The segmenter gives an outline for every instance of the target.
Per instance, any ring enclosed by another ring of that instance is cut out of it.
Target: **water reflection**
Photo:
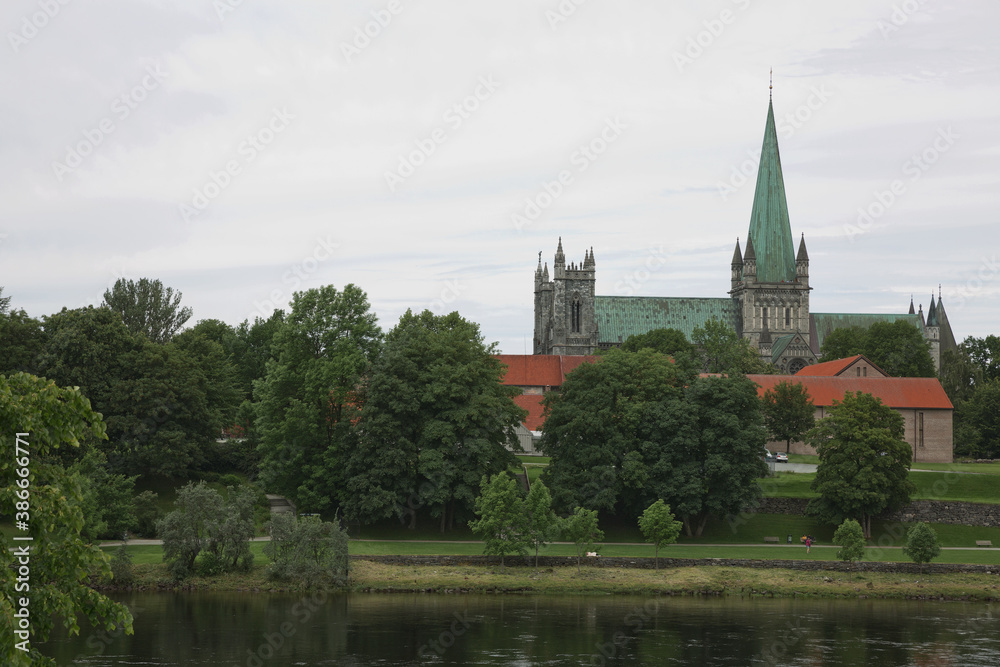
[[[134,637],[115,637],[83,627],[79,638],[53,640],[44,650],[61,665],[213,665],[261,667],[300,665],[694,665],[1000,665],[1000,626],[989,605],[956,603],[690,598],[395,595],[360,594],[328,595],[321,593],[306,596],[205,593],[119,595],[136,616]]]

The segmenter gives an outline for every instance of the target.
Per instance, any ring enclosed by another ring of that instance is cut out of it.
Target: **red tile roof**
[[[529,430],[534,431],[540,430],[544,422],[542,402],[543,396],[538,394],[524,394],[514,397],[514,402],[520,407],[527,410],[528,414],[523,423]]]
[[[888,375],[869,359],[861,354],[846,358],[834,360],[807,366],[797,372],[795,376],[817,376],[832,377],[840,375],[859,359],[863,359],[874,368],[884,375]]]
[[[506,385],[544,387],[558,387],[562,385],[566,375],[582,363],[595,361],[596,356],[533,355],[497,355],[498,359],[508,367],[507,372],[503,378],[502,383]]]
[[[860,391],[871,394],[881,399],[884,404],[897,409],[954,409],[937,378],[873,378],[792,376],[770,375],[748,375],[759,386],[758,393],[762,396],[765,391],[784,381],[796,382],[804,385],[813,401],[814,405],[826,407],[831,406],[834,400],[841,401],[845,393]]]

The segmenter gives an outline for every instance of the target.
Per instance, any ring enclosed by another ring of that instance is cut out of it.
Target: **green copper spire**
[[[769,102],[767,118],[749,230],[757,258],[757,282],[793,282],[796,278],[795,254],[788,213],[780,161],[772,104]]]

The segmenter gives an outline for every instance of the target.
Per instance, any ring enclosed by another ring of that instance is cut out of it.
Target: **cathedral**
[[[660,328],[680,329],[690,340],[694,329],[713,319],[721,320],[750,342],[759,352],[762,359],[789,375],[817,362],[825,336],[837,328],[856,326],[867,327],[876,322],[909,321],[924,333],[931,345],[931,355],[939,368],[942,353],[957,346],[939,293],[936,303],[933,294],[926,316],[921,308],[915,313],[912,298],[908,311],[897,314],[839,314],[810,312],[809,258],[803,234],[796,252],[788,214],[772,104],[769,104],[749,228],[744,249],[737,240],[731,264],[731,288],[727,297],[669,297],[601,296],[595,293],[596,260],[593,249],[585,251],[583,262],[567,264],[560,237],[551,275],[546,261],[543,268],[540,252],[534,280],[534,355],[585,355],[620,345],[629,336]]]

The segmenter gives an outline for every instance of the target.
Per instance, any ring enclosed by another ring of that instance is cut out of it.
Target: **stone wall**
[[[917,500],[896,512],[879,517],[887,521],[939,523],[974,526],[1000,526],[1000,505],[928,500]],[[808,500],[799,498],[763,498],[760,503],[751,513],[805,515]]]
[[[698,567],[702,566],[733,567],[765,569],[790,569],[808,571],[852,571],[909,573],[921,574],[921,566],[913,563],[860,561],[852,565],[839,561],[732,559],[693,559],[660,557],[659,568]],[[351,559],[403,566],[435,566],[500,565],[500,558],[493,556],[453,556],[355,555]],[[655,569],[655,558],[620,557],[590,557],[582,559],[584,567],[643,569]],[[1000,564],[954,564],[932,563],[924,566],[923,573],[947,573],[962,572],[1000,575]],[[576,557],[541,556],[537,559],[540,567],[576,567]],[[534,557],[506,557],[505,564],[512,566],[534,566]]]

